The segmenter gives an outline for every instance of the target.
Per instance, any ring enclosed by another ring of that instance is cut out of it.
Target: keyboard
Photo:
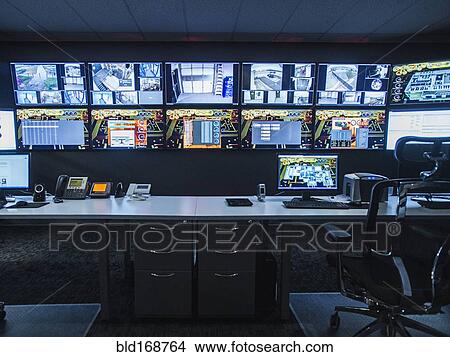
[[[253,204],[249,199],[245,198],[226,198],[226,203],[227,201],[228,206],[237,207],[248,207],[253,205]]]
[[[325,201],[305,200],[307,201],[299,200],[293,200],[289,201],[283,201],[283,205],[287,208],[292,209],[349,209],[350,207],[349,205],[343,202],[329,201]]]

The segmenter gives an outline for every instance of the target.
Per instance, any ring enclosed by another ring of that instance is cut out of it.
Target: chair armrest
[[[323,225],[324,232],[327,238],[332,241],[337,243],[342,242],[350,242],[352,241],[352,237],[350,233],[332,224],[328,224],[324,226]]]

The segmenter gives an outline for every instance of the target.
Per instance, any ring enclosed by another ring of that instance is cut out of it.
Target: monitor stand
[[[303,193],[302,194],[302,195],[298,197],[294,197],[292,200],[306,201],[310,201],[315,200],[315,199],[311,197],[311,193],[309,192],[305,192]]]

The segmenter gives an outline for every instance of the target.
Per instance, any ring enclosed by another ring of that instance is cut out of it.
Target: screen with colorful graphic
[[[91,96],[92,104],[97,106],[116,105],[135,105],[139,104],[148,105],[159,105],[163,103],[162,94],[162,64],[153,62],[139,63],[89,63],[91,78]]]
[[[241,144],[242,148],[265,149],[306,149],[312,147],[313,137],[313,114],[312,110],[295,109],[243,109],[241,115]]]
[[[400,65],[393,66],[393,76],[390,99],[392,104],[397,104],[446,103],[450,102],[450,61],[444,61],[440,62],[428,62]]]
[[[18,131],[17,136],[19,149],[23,149],[66,150],[81,150],[89,148],[89,130],[88,109],[74,109],[70,108],[62,109],[37,109],[17,109],[17,113]]]
[[[166,64],[166,68],[167,104],[238,104],[238,81],[239,65],[236,63],[223,63],[215,62],[201,63],[197,62],[189,63],[181,62],[183,63],[170,63]]]
[[[97,149],[158,149],[164,147],[164,123],[162,110],[158,109],[100,109],[91,111],[92,123],[92,148]]]
[[[315,147],[319,149],[383,149],[385,140],[385,111],[381,110],[317,110],[316,112],[314,140],[315,138]]]
[[[313,103],[314,80],[316,65],[311,63],[244,63],[242,67],[242,104],[276,104],[309,105]]]
[[[386,64],[320,64],[318,72],[318,87],[316,104],[321,105],[354,105],[377,106],[384,106],[386,103],[386,94],[388,90],[390,65]]]
[[[84,64],[80,63],[13,63],[11,64],[16,104],[22,106],[44,106],[67,105],[74,106],[87,104],[86,79],[86,72]]]
[[[166,123],[167,127],[166,138],[166,147],[170,148],[201,149],[234,149],[239,147],[239,120],[238,111],[233,109],[176,109],[167,111]]]

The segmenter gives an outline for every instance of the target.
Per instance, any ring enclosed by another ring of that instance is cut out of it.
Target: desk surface
[[[300,219],[315,220],[332,219],[337,220],[364,219],[368,209],[286,209],[281,202],[291,198],[278,196],[267,197],[265,202],[259,202],[254,195],[248,197],[254,204],[250,207],[229,207],[225,202],[225,197],[159,196],[153,196],[145,201],[134,201],[127,198],[121,198],[74,200],[66,200],[62,203],[56,204],[50,200],[49,204],[40,208],[7,208],[10,204],[5,208],[0,210],[0,220],[12,219],[41,220],[55,219],[74,220],[117,220],[121,219],[134,220],[144,219],[149,220],[177,220],[181,219],[192,220],[239,219],[280,219],[287,220]],[[423,208],[413,201],[408,203],[408,215],[420,217],[437,216],[450,216],[450,210],[432,210]],[[380,204],[379,215],[386,218],[392,218],[396,215],[397,197],[389,197],[389,202]],[[31,197],[18,197],[17,200],[24,200],[31,201]]]

